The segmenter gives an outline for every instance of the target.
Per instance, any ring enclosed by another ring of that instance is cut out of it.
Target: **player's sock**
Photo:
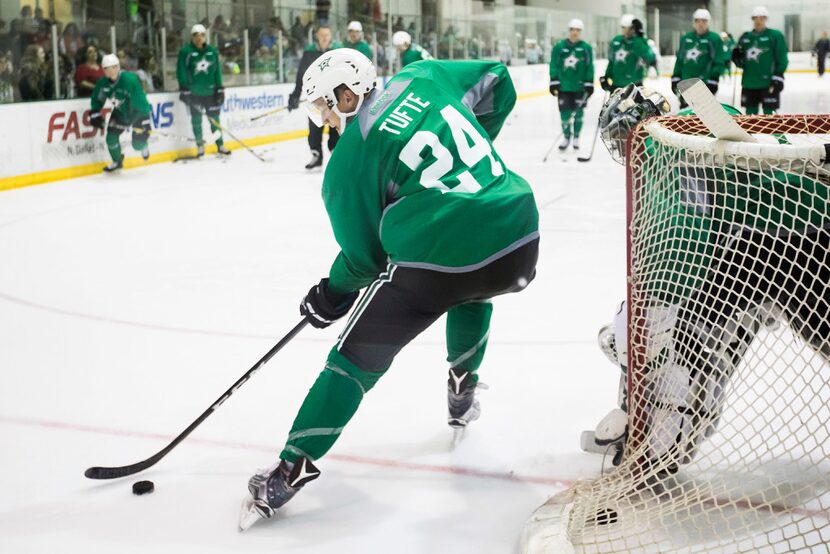
[[[249,479],[248,488],[250,495],[244,501],[240,515],[239,528],[244,531],[260,519],[269,519],[274,515],[275,511],[284,505],[295,496],[297,492],[309,482],[319,477],[320,472],[308,458],[300,457],[293,463],[282,459],[267,469],[259,471]]]

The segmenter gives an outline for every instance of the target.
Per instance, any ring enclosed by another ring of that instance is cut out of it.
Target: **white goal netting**
[[[696,117],[662,117],[639,126],[628,144],[628,250],[628,435],[621,465],[599,478],[582,482],[555,496],[535,512],[524,531],[523,548],[526,552],[830,552],[830,251],[830,148],[830,116],[749,116],[736,119],[758,142],[730,143],[714,140]]]

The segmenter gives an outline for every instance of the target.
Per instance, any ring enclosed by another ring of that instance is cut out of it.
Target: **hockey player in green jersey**
[[[763,114],[771,114],[780,108],[780,94],[784,87],[784,74],[788,65],[788,54],[786,42],[781,32],[767,27],[768,12],[766,8],[761,6],[754,9],[752,13],[753,29],[741,35],[732,54],[732,59],[737,66],[743,68],[741,100],[747,114],[759,114],[759,106],[763,107]]]
[[[553,46],[550,57],[550,93],[558,98],[558,104],[563,130],[563,138],[558,150],[564,151],[569,145],[572,138],[574,151],[579,149],[579,136],[582,128],[584,107],[594,90],[593,52],[591,46],[580,38],[584,26],[583,21],[574,19],[569,22],[569,36]]]
[[[373,59],[373,54],[370,46],[363,38],[363,29],[362,24],[358,21],[351,21],[347,27],[347,40],[343,42],[343,47],[355,49],[364,55],[369,59]]]
[[[205,150],[202,128],[203,115],[207,116],[212,134],[219,134],[216,143],[218,154],[228,155],[232,152],[224,146],[223,137],[219,125],[221,108],[224,102],[224,88],[222,83],[221,62],[218,50],[206,42],[206,29],[202,24],[195,24],[191,30],[191,41],[179,50],[176,72],[180,91],[180,98],[188,108],[191,116],[191,124],[197,144],[197,156],[204,156]]]
[[[709,30],[710,12],[705,9],[699,9],[694,12],[693,17],[694,30],[687,33],[681,37],[671,81],[673,93],[678,94],[677,85],[681,80],[692,78],[698,78],[705,82],[707,86],[713,94],[717,93],[720,77],[724,70],[723,47],[720,36],[716,33]],[[681,108],[685,108],[687,104],[679,94]]]
[[[410,34],[405,31],[398,31],[393,34],[393,44],[397,49],[400,56],[401,69],[416,61],[432,59],[432,56],[421,46],[413,42]]]
[[[107,127],[106,140],[109,153],[113,161],[103,169],[108,173],[123,168],[123,156],[119,140],[122,131],[132,129],[132,147],[141,153],[143,159],[147,160],[150,156],[148,144],[149,135],[151,131],[150,107],[140,81],[133,73],[121,70],[118,58],[115,54],[108,54],[103,57],[101,65],[105,75],[96,82],[91,98],[90,124],[94,127],[101,129],[105,127],[105,114],[101,112],[108,98],[113,106]]]
[[[310,117],[320,126],[325,122],[339,129],[343,136],[326,169],[322,195],[340,250],[328,274],[303,299],[299,310],[314,327],[324,328],[347,314],[362,288],[368,287],[298,413],[277,464],[251,477],[239,524],[243,530],[261,518],[269,518],[320,472],[313,464],[333,446],[366,395],[389,368],[395,356],[410,341],[446,313],[449,370],[448,391],[448,425],[462,429],[480,415],[475,395],[478,369],[486,348],[493,296],[523,290],[534,277],[539,238],[537,208],[528,182],[507,168],[492,146],[517,96],[506,67],[497,62],[461,61],[426,61],[406,67],[382,89],[378,88],[375,67],[355,50],[343,49],[325,54],[309,68],[303,79]]]
[[[621,17],[620,22],[622,33],[612,39],[609,49],[609,58],[605,74],[599,78],[601,86],[604,90],[611,92],[632,83],[641,84],[648,66],[655,61],[656,55],[646,41],[642,22],[629,13]]]
[[[732,74],[732,53],[735,47],[736,43],[731,34],[723,30],[720,34],[723,47],[724,75],[731,76]]]
[[[305,47],[299,65],[294,89],[288,99],[288,110],[291,111],[298,108],[302,91],[302,78],[306,70],[321,56],[329,51],[343,46],[339,43],[333,42],[331,29],[327,26],[322,25],[317,28],[315,35],[316,40]],[[305,169],[310,170],[322,166],[323,162],[322,140],[323,129],[315,125],[309,119],[308,124],[309,131],[308,142],[311,153],[311,160],[305,165]],[[327,145],[330,152],[334,150],[339,138],[339,134],[336,129],[329,127],[329,131]]]

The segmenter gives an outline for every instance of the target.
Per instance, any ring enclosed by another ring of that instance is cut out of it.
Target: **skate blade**
[[[238,524],[239,528],[239,532],[244,532],[252,526],[262,518],[255,506],[253,498],[249,497],[243,500],[240,511],[240,515]]]
[[[460,445],[464,438],[466,433],[466,427],[453,427],[453,435],[450,447],[452,451]]]

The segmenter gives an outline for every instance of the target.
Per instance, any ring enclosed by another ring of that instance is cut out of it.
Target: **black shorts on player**
[[[210,117],[215,119],[221,113],[221,105],[216,105],[215,97],[214,95],[204,96],[191,95],[188,103],[190,115],[193,117],[205,113]]]
[[[759,106],[768,112],[780,109],[780,93],[771,93],[768,88],[756,89],[751,89],[743,88],[741,96],[741,105],[747,109],[754,108],[757,112]]]
[[[571,92],[559,91],[558,96],[558,106],[560,111],[564,110],[568,111],[572,111],[583,108],[585,103],[585,92]]]

